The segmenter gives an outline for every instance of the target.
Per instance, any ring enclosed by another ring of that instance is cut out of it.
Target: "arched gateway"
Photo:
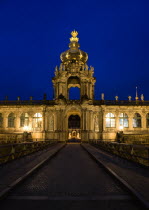
[[[91,127],[92,123],[92,119],[91,112],[93,112],[93,108],[92,106],[94,98],[94,85],[97,80],[93,77],[94,69],[91,65],[90,68],[87,64],[88,54],[80,49],[79,39],[77,36],[78,32],[74,31],[71,33],[72,37],[70,38],[69,49],[61,53],[60,57],[61,61],[60,66],[55,68],[55,76],[52,80],[54,88],[55,103],[57,104],[56,109],[57,110],[56,117],[57,115],[56,128],[57,134],[54,136],[58,136],[58,140],[69,139],[81,139],[81,141],[86,141],[90,138],[93,138],[93,128]],[[72,88],[79,88],[79,97],[76,97],[78,92],[73,93],[75,97],[71,97],[71,92]]]
[[[69,133],[68,131],[69,135],[68,133],[68,139],[79,139],[81,138],[80,133],[80,127],[81,129],[80,125],[81,127],[80,121],[80,117],[79,115],[75,115],[73,114],[69,116],[68,121],[68,127]]]

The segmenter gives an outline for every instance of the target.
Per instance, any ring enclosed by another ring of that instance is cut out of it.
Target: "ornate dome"
[[[79,49],[80,46],[78,42],[79,40],[78,36],[77,38],[78,32],[76,31],[72,31],[71,33],[72,37],[70,38],[70,42],[69,47],[70,49],[62,53],[61,52],[60,58],[62,62],[62,63],[66,64],[74,62],[79,62],[81,64],[85,64],[88,59],[88,54],[85,52]]]

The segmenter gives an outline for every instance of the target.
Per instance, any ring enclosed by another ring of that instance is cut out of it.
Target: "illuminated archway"
[[[78,115],[70,115],[68,119],[68,129],[80,129],[80,116]]]
[[[80,127],[81,125],[80,120],[80,116],[76,114],[73,114],[69,116],[68,121],[68,128],[69,132],[68,135],[68,139],[79,139],[81,138]]]
[[[68,98],[71,100],[80,100],[80,80],[79,78],[75,76],[70,76],[72,77],[69,77],[67,82],[68,86]]]
[[[69,100],[80,100],[80,88],[76,87],[73,87],[69,88]]]

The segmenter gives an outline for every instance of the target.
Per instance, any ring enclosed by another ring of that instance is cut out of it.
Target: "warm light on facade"
[[[23,129],[25,131],[29,131],[29,126],[24,126]]]
[[[121,125],[119,127],[120,132],[121,131],[122,131],[124,127]]]

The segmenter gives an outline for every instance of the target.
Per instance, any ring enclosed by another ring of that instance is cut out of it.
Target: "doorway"
[[[68,139],[81,139],[80,128],[80,116],[78,115],[70,115],[68,119],[68,132],[69,130],[68,134],[69,132],[68,136]]]

